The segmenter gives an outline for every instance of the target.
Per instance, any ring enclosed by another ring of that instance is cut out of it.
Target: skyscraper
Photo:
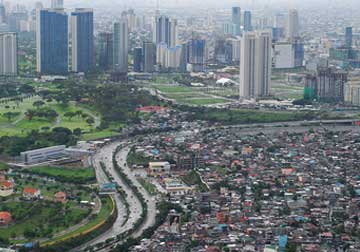
[[[353,27],[346,27],[345,32],[345,46],[348,48],[352,48],[353,33],[352,28]]]
[[[170,21],[169,17],[165,16],[157,16],[156,19],[156,25],[155,36],[155,40],[154,40],[157,45],[161,43],[164,43],[169,44],[170,38]]]
[[[103,70],[109,70],[113,64],[113,34],[111,33],[104,32],[99,34],[98,47],[99,45],[99,67]]]
[[[152,73],[154,70],[155,61],[156,57],[156,51],[154,43],[146,41],[143,44],[143,71],[148,73]]]
[[[201,72],[205,71],[205,51],[206,41],[201,39],[191,39],[189,42],[189,63],[191,64],[193,73],[194,72]]]
[[[15,33],[0,33],[0,75],[11,75],[9,76],[17,75],[18,70],[17,51],[17,34]]]
[[[255,98],[263,96],[267,96],[269,94],[271,71],[271,33],[266,31],[256,32],[251,32],[245,33],[241,41],[241,45],[240,74],[240,98],[243,99]]]
[[[171,19],[170,22],[170,36],[169,47],[173,48],[177,46],[178,41],[178,37],[177,20],[175,19]]]
[[[64,5],[63,0],[51,0],[51,8],[54,9],[60,9],[64,8]]]
[[[123,18],[117,22],[114,23],[114,38],[113,43],[114,41],[113,51],[114,55],[113,59],[114,61],[113,65],[114,69],[114,72],[121,73],[127,73],[128,71],[128,41],[129,37],[128,30],[128,26],[127,19]]]
[[[71,13],[71,22],[72,56],[72,71],[77,72],[89,72],[93,70],[94,64],[94,38],[93,11],[90,9],[77,9]]]
[[[287,31],[287,35],[288,39],[292,40],[298,37],[299,37],[299,19],[298,12],[296,9],[293,9],[289,10],[288,18]]]
[[[251,13],[250,11],[245,11],[244,14],[244,30],[245,32],[253,30],[252,29]]]
[[[68,71],[68,15],[62,10],[52,10],[46,9],[37,11],[37,26],[36,33],[37,55],[37,70],[39,73],[52,75],[61,74],[66,74]]]
[[[135,48],[134,49],[134,59],[133,68],[134,72],[141,72],[142,66],[143,57],[142,53],[142,49],[141,47],[137,47]]]
[[[235,35],[241,35],[241,8],[239,7],[232,7],[232,23],[235,24],[236,28],[234,29],[236,29],[235,33],[237,34]]]
[[[0,3],[0,24],[2,23],[6,23],[6,11],[5,7],[3,3]]]

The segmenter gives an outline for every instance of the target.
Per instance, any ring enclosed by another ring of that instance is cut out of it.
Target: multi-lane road
[[[84,244],[72,251],[84,251],[88,248],[93,247],[100,243],[117,236],[127,231],[133,227],[136,221],[140,219],[143,210],[140,202],[132,190],[120,177],[116,171],[113,164],[113,155],[118,145],[124,145],[124,142],[117,141],[107,145],[97,151],[92,160],[96,173],[97,179],[99,184],[110,182],[109,174],[112,180],[117,183],[127,195],[126,200],[129,204],[130,214],[126,222],[127,210],[119,194],[117,193],[113,196],[117,206],[118,216],[111,228],[101,235],[89,242]],[[127,146],[121,149],[116,156],[116,160],[119,166],[132,182],[139,190],[146,202],[148,209],[146,219],[139,229],[132,234],[133,237],[139,237],[145,229],[154,224],[156,213],[156,202],[155,198],[148,194],[148,193],[137,180],[133,172],[128,167],[126,163],[127,156],[131,148]],[[109,247],[108,247],[95,251],[109,251]],[[106,174],[100,164],[105,164]],[[112,247],[122,242],[122,241],[112,243]]]

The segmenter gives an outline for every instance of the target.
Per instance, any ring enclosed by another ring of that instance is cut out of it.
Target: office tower
[[[176,71],[180,69],[181,57],[182,46],[180,45],[170,48],[168,48],[167,52],[167,56],[165,64],[165,66],[167,69],[171,69],[176,70]]]
[[[345,34],[345,46],[348,48],[352,48],[353,33],[352,28],[353,27],[346,27]]]
[[[271,72],[271,33],[266,31],[261,31],[256,33],[254,32],[245,33],[241,41],[240,77],[240,98],[243,99],[255,98],[269,95]]]
[[[236,25],[232,23],[226,22],[225,24],[224,22],[222,26],[223,30],[223,34],[225,35],[229,35],[236,36]]]
[[[156,51],[154,43],[145,41],[143,44],[143,71],[149,73],[150,73],[154,72],[154,68],[156,56]]]
[[[184,73],[187,72],[188,56],[188,45],[189,44],[185,43],[181,45],[181,49],[180,62],[180,66],[179,71]]]
[[[235,24],[236,28],[234,29],[236,29],[235,34],[237,35],[241,35],[241,8],[239,7],[232,7],[232,23]]]
[[[84,73],[92,71],[94,67],[94,36],[93,11],[90,9],[77,9],[71,13],[71,32],[72,54],[72,71],[77,72],[84,72]]]
[[[129,32],[133,32],[135,30],[136,26],[136,15],[134,10],[133,9],[129,9],[127,13],[128,25]]]
[[[99,34],[99,41],[98,39],[99,46],[99,67],[103,70],[108,70],[112,67],[113,61],[113,34],[111,33],[103,32]]]
[[[156,64],[161,68],[165,68],[166,63],[167,53],[168,47],[166,43],[162,42],[162,43],[156,45]]]
[[[141,72],[142,66],[143,57],[142,53],[142,49],[141,47],[137,47],[135,48],[134,49],[134,59],[133,68],[134,72]]]
[[[9,14],[7,18],[7,22],[9,26],[10,31],[15,32],[20,32],[21,30],[21,23],[24,22],[28,22],[29,19],[28,14],[27,12],[14,12],[10,14]]]
[[[165,16],[159,16],[157,17],[156,18],[156,22],[155,27],[156,25],[155,34],[155,40],[154,40],[157,45],[161,43],[165,43],[168,47],[175,47],[177,43],[178,36],[177,25],[177,20],[175,19],[170,19],[169,17]]]
[[[9,76],[17,75],[18,70],[17,51],[17,34],[15,33],[0,33],[0,75],[7,75],[5,76],[11,75]]]
[[[295,67],[302,67],[304,64],[304,43],[302,41],[298,40],[296,41],[294,41],[293,44],[295,55],[295,62],[294,60]]]
[[[244,30],[245,32],[253,30],[252,29],[251,13],[250,11],[245,11],[244,14]]]
[[[51,0],[51,8],[54,9],[60,9],[64,8],[64,5],[63,0]]]
[[[155,42],[156,44],[165,43],[168,45],[170,40],[170,21],[169,17],[165,16],[158,16],[156,17],[155,30]]]
[[[0,24],[2,23],[6,23],[6,11],[5,7],[3,3],[0,3]]]
[[[189,62],[191,65],[193,73],[194,72],[201,72],[205,71],[205,51],[206,41],[201,39],[191,39],[189,42]]]
[[[114,64],[113,62],[114,71],[120,73],[127,73],[128,71],[128,41],[129,37],[128,32],[128,26],[127,19],[122,18],[119,22],[115,22],[114,25],[114,44],[113,48],[114,56],[113,55]]]
[[[173,48],[177,46],[178,42],[178,37],[177,20],[175,19],[171,19],[170,22],[170,40],[168,44],[169,47]]]
[[[285,29],[286,27],[286,19],[285,15],[279,13],[277,14],[276,14],[274,18],[274,22],[273,26],[276,28],[278,28]]]
[[[291,40],[296,38],[299,37],[299,19],[298,12],[296,9],[292,9],[290,10],[289,11],[288,17],[287,32],[287,38]]]
[[[62,10],[52,10],[47,9],[43,10],[38,10],[37,15],[36,41],[37,47],[37,71],[42,74],[51,74],[49,75],[66,74],[68,71],[68,15]]]

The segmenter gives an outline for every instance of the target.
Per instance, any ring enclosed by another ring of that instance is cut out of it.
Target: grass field
[[[28,169],[27,172],[31,172],[30,173],[48,177],[53,178],[59,181],[66,182],[84,183],[91,182],[95,182],[96,180],[95,172],[93,168],[76,168],[78,167],[70,168],[60,167],[36,166],[38,167],[33,167]]]
[[[154,89],[155,88],[162,92],[167,93],[171,93],[188,92],[193,92],[197,90],[199,90],[199,88],[195,88],[191,87],[176,85],[154,85]]]
[[[114,209],[113,201],[112,201],[110,197],[107,197],[102,199],[102,207],[98,215],[95,216],[90,222],[74,231],[50,240],[43,244],[41,245],[45,246],[48,245],[52,245],[71,238],[82,234],[88,232],[92,230],[99,225],[100,225],[106,221],[106,220],[111,214]]]
[[[69,227],[78,223],[89,214],[89,210],[85,208],[80,208],[69,205],[65,208],[62,204],[47,201],[27,202],[23,201],[19,202],[11,202],[1,203],[0,209],[8,211],[12,214],[14,221],[11,225],[5,228],[0,228],[0,238],[7,240],[8,239],[13,243],[19,242],[14,238],[18,238],[29,241],[36,237],[50,237],[55,233],[61,232]]]
[[[178,102],[191,105],[199,105],[197,106],[206,105],[210,105],[214,104],[230,102],[228,100],[219,98],[194,98],[192,99],[179,99]]]
[[[44,106],[54,110],[59,114],[58,118],[53,120],[49,120],[44,118],[35,117],[31,120],[28,120],[24,115],[25,112],[30,109],[35,109],[33,102],[41,100],[39,97],[33,97],[31,98],[24,99],[24,101],[19,103],[11,102],[4,104],[0,104],[0,136],[11,136],[16,135],[21,136],[32,130],[40,130],[43,128],[64,127],[68,128],[72,130],[79,128],[84,132],[89,132],[94,129],[95,125],[88,125],[85,119],[81,118],[81,116],[75,116],[71,118],[65,117],[65,113],[70,112],[74,112],[79,110],[87,114],[88,110],[80,107],[72,103],[66,106],[61,105],[55,102],[46,103]],[[16,112],[20,115],[14,118],[9,121],[3,115],[7,112]]]

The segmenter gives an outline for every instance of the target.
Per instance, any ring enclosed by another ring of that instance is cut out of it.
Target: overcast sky
[[[186,0],[160,0],[160,3],[163,8],[172,7],[186,7],[190,6],[199,7],[219,7],[223,6],[225,8],[237,5],[247,7],[265,6],[280,7],[289,7],[287,8],[306,6],[306,7],[313,6],[321,6],[325,7],[334,6],[345,6],[350,5],[360,7],[360,0],[236,0]],[[156,0],[65,0],[65,7],[97,7],[101,6],[106,7],[116,6],[131,7],[135,8],[141,6],[147,7],[156,6]],[[28,5],[40,0],[10,0],[11,3],[16,2]],[[50,0],[42,0],[45,6],[49,5]]]

